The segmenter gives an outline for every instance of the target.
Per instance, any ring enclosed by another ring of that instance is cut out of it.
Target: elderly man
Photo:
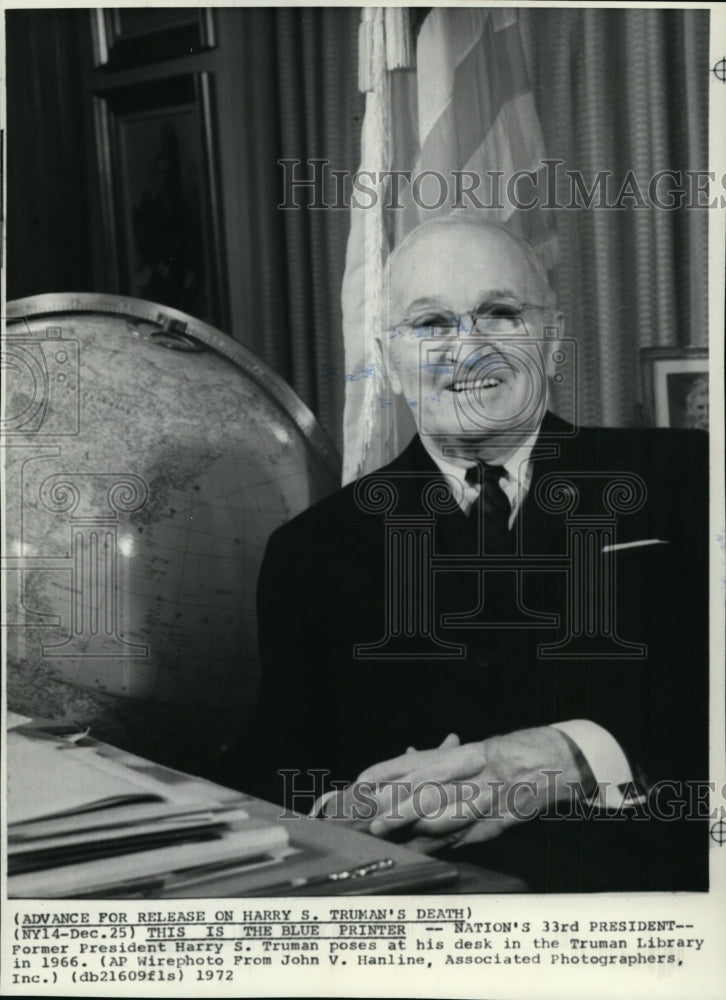
[[[570,398],[578,394],[551,289],[533,250],[502,228],[466,216],[424,223],[400,244],[389,264],[389,322],[380,344],[392,386],[410,405],[419,432],[395,462],[304,512],[271,536],[259,581],[259,615],[262,681],[260,714],[238,782],[299,809],[317,774],[316,792],[352,782],[348,792],[318,801],[316,808],[363,821],[369,831],[522,873],[534,889],[705,887],[706,873],[700,824],[666,822],[692,809],[684,783],[707,774],[706,461],[703,437],[689,432],[580,429],[547,410],[547,377],[570,378]]]

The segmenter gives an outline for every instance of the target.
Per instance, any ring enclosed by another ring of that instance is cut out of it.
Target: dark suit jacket
[[[402,753],[407,745],[430,749],[452,731],[466,742],[509,731],[577,718],[598,722],[618,740],[643,788],[660,781],[704,780],[707,775],[707,435],[697,432],[579,428],[578,433],[548,414],[532,457],[533,481],[516,521],[519,568],[484,575],[458,558],[476,551],[478,520],[447,501],[446,481],[417,437],[387,468],[313,506],[272,534],[262,568],[258,596],[262,681],[260,708],[238,776],[239,786],[279,801],[283,795],[278,769],[325,769],[332,778],[352,781],[366,766]],[[434,586],[431,625],[438,641],[458,646],[429,659],[431,641],[402,634],[390,601],[412,563],[411,546],[428,531],[437,571],[418,572]],[[582,597],[592,594],[610,604],[598,636],[581,635],[559,650],[545,650],[581,629]],[[476,627],[444,623],[442,616],[466,613],[480,607]],[[602,544],[655,540],[660,544],[621,547],[603,557]],[[396,495],[395,506],[374,510],[387,482]],[[572,563],[574,548],[595,546],[591,562]],[[441,486],[434,515],[426,485]],[[400,633],[374,653],[369,649],[391,633]],[[705,877],[702,857],[689,884]],[[609,621],[616,636],[602,635]]]

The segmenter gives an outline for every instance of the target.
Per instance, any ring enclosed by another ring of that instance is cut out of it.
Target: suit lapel
[[[561,553],[565,551],[565,514],[546,509],[546,476],[557,477],[556,481],[572,481],[578,492],[578,512],[590,509],[596,488],[595,480],[577,473],[595,471],[596,456],[588,455],[580,431],[548,411],[545,416],[531,456],[532,470],[529,490],[520,508],[513,530],[518,532],[521,552],[534,554]],[[448,491],[448,481],[417,435],[398,458],[383,470],[393,474],[399,498],[397,514],[424,516],[428,513],[421,497],[426,484],[437,484]],[[465,515],[455,503],[451,510],[436,516],[436,552],[471,553],[476,549],[477,519]],[[540,487],[544,493],[538,497]]]
[[[521,552],[536,554],[563,554],[566,549],[566,526],[568,515],[575,512],[580,515],[597,509],[598,481],[594,474],[598,468],[597,444],[594,432],[573,427],[552,414],[547,413],[532,454],[532,474],[528,493],[519,513],[518,528],[522,542]],[[557,510],[557,500],[562,499],[569,489],[575,504],[571,510]]]

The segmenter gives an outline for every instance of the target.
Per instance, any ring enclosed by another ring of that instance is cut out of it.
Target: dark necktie
[[[494,554],[508,553],[512,550],[514,539],[513,533],[509,529],[509,520],[511,512],[510,503],[498,480],[508,474],[502,466],[494,466],[481,462],[467,470],[466,479],[470,485],[481,484],[480,498],[473,504],[469,517],[479,517],[482,525],[482,536],[485,553]]]

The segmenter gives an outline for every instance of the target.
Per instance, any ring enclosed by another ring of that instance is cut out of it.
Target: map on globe
[[[258,359],[224,334],[174,310],[130,298],[90,295],[43,295],[9,304],[3,361],[7,388],[3,422],[7,540],[5,558],[8,707],[28,715],[57,717],[59,704],[70,721],[90,726],[96,736],[158,760],[196,763],[219,750],[252,708],[258,683],[255,602],[256,582],[267,539],[276,527],[334,489],[340,480],[335,449],[296,395]]]

